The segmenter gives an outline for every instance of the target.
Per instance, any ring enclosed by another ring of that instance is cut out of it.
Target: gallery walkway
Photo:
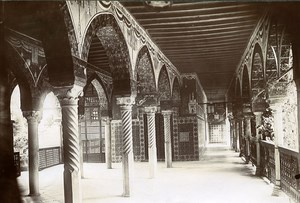
[[[253,168],[250,163],[246,165],[237,153],[227,149],[226,148],[209,148],[201,161],[189,162],[173,162],[173,168],[165,168],[164,163],[158,163],[157,179],[148,179],[148,163],[135,163],[135,171],[134,194],[129,198],[122,197],[122,173],[120,164],[113,164],[114,169],[109,170],[105,168],[105,164],[84,164],[84,171],[85,177],[82,181],[83,203],[96,202],[107,202],[111,203],[134,202],[141,203],[145,202],[166,203],[187,203],[191,202],[212,203],[286,203],[291,202],[284,193],[279,197],[271,197],[272,187],[267,182],[260,178],[255,176]],[[59,165],[40,172],[40,185],[41,197],[34,202],[63,202],[63,166]],[[27,186],[28,175],[25,171],[19,179],[23,195],[28,193]],[[33,202],[32,198],[24,197],[25,202]]]

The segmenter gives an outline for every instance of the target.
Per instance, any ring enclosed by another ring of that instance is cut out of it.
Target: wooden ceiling
[[[179,3],[175,2],[169,7],[158,10],[145,4],[144,2],[121,2],[136,19],[141,26],[148,32],[152,39],[162,51],[178,69],[181,72],[196,72],[205,91],[209,101],[224,101],[225,95],[235,71],[253,31],[265,8],[265,4],[256,3],[218,2],[199,2]]]

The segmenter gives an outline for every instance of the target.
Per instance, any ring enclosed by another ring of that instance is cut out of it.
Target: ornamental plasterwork
[[[181,78],[185,78],[189,80],[193,79],[196,80],[197,85],[200,89],[200,91],[199,93],[198,93],[200,96],[200,92],[201,92],[201,93],[203,97],[203,102],[207,102],[207,98],[204,90],[201,84],[197,74],[195,73],[182,73]]]
[[[96,15],[100,13],[111,13],[115,18],[118,24],[125,36],[130,36],[127,41],[129,46],[133,51],[137,46],[133,43],[139,42],[140,46],[147,44],[151,53],[155,53],[161,56],[157,59],[163,63],[161,64],[168,64],[169,68],[178,76],[180,75],[179,71],[176,68],[164,55],[159,49],[152,41],[145,30],[141,27],[139,25],[128,11],[120,3],[115,1],[111,2],[101,1],[96,1],[95,3],[86,1],[75,2],[68,2],[68,8],[73,11],[70,11],[72,18],[74,22],[74,27],[78,28],[74,30],[79,30],[79,33],[77,33],[77,37],[81,43],[79,44],[83,45],[83,41],[85,37],[86,26],[89,26],[91,19]],[[79,47],[79,52],[84,55],[84,51],[85,47]]]
[[[159,99],[160,101],[165,100],[170,100],[171,98],[171,92],[170,85],[167,72],[165,67],[161,71],[159,78],[158,85],[159,95]]]
[[[251,80],[252,98],[252,102],[256,102],[258,103],[263,102],[263,99],[264,101],[266,94],[265,96],[264,79],[264,71],[263,64],[261,56],[258,52],[256,52],[253,58],[252,69]]]
[[[36,40],[31,39],[26,36],[21,35],[14,32],[15,31],[10,31],[11,34],[6,37],[6,41],[15,49],[24,62],[23,68],[27,70],[32,79],[34,86],[37,87],[40,78],[47,64],[46,63],[45,54],[40,42]]]
[[[283,115],[283,147],[288,148],[293,150],[297,150],[298,148],[298,130],[297,111],[298,113],[297,106],[297,91],[296,86],[294,82],[290,82],[288,85],[287,90],[287,95],[285,103],[283,105],[282,111]]]
[[[261,47],[266,47],[262,44],[265,42],[266,44],[266,37],[268,32],[267,28],[269,27],[265,26],[268,24],[268,17],[266,12],[265,15],[261,18],[256,27],[253,33],[256,33],[252,35],[250,40],[238,66],[237,70],[237,74],[240,79],[241,79],[242,75],[242,71],[245,65],[248,67],[252,67],[252,56],[255,45],[256,44],[258,43]]]
[[[149,53],[148,55],[146,49],[145,51],[141,50],[143,51],[139,54],[137,64],[137,89],[138,93],[143,94],[151,93],[156,92],[155,81],[154,77],[153,72],[150,55]]]

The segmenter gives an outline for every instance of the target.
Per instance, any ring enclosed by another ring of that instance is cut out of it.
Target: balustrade
[[[298,163],[298,153],[284,148],[279,147],[280,159],[280,166],[281,172],[280,170],[281,180],[281,189],[285,192],[297,202],[300,202],[300,197],[299,184],[295,177],[299,172]]]

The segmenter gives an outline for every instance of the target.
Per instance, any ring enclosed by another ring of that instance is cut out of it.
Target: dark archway
[[[251,92],[252,102],[262,102],[265,98],[265,73],[263,57],[262,50],[259,44],[256,44],[254,50],[252,59],[251,78]]]
[[[248,70],[247,66],[245,65],[243,69],[242,82],[242,96],[241,94],[244,103],[250,101],[250,84]]]

